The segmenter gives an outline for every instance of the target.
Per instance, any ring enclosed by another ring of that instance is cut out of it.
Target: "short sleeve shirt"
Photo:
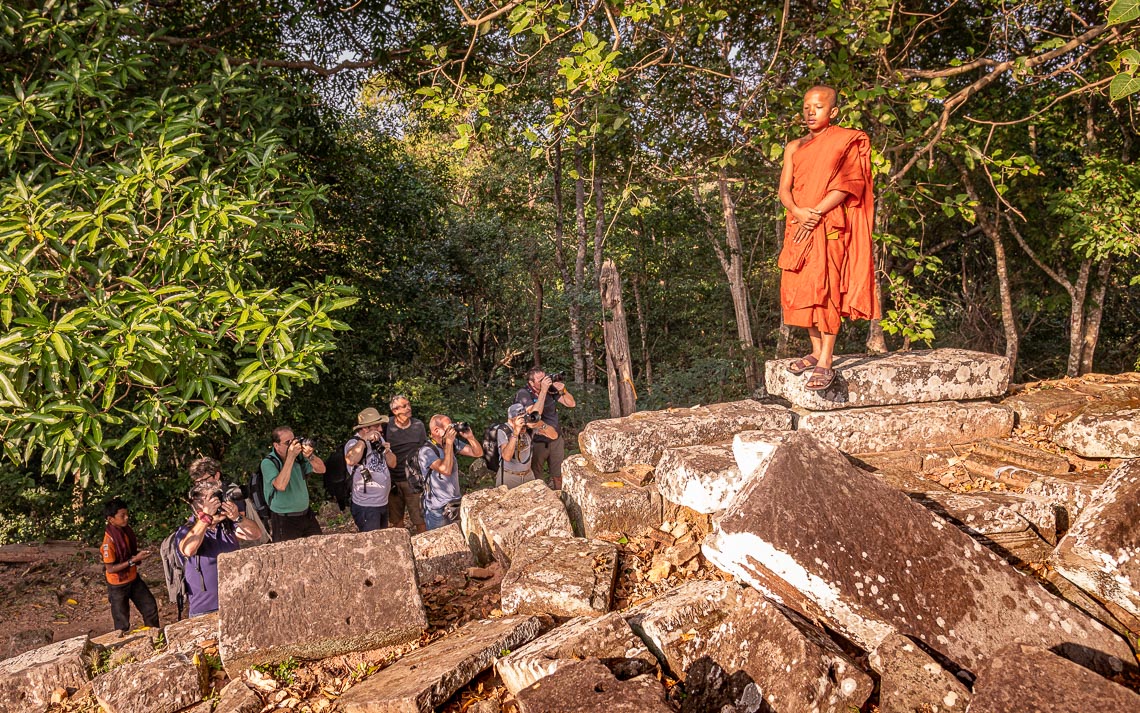
[[[220,554],[239,550],[239,544],[234,529],[225,522],[205,531],[203,540],[194,556],[186,557],[178,550],[176,555],[183,564],[185,580],[189,592],[188,601],[189,605],[188,614],[192,617],[218,610],[218,578],[217,559]],[[176,545],[181,543],[192,527],[195,520],[191,519],[180,527],[176,535]]]
[[[391,420],[387,425],[386,437],[397,460],[397,465],[391,477],[397,481],[405,480],[404,465],[409,462],[409,458],[415,457],[427,441],[427,434],[425,426],[419,419],[412,418],[407,428],[401,429]]]
[[[559,422],[557,410],[557,398],[548,390],[541,412],[541,420],[557,430],[559,426]],[[531,391],[529,387],[523,387],[516,394],[514,402],[527,407],[537,403],[537,395]],[[550,442],[554,440],[536,433],[533,437],[536,442]]]
[[[422,447],[419,452],[419,461],[420,469],[428,483],[423,498],[423,507],[428,510],[441,511],[448,503],[461,497],[461,490],[459,480],[458,454],[454,459],[450,475],[445,476],[431,468],[431,464],[438,460],[442,460],[444,456],[443,447],[430,442]],[[456,454],[468,444],[464,440],[457,438],[454,446]]]
[[[117,552],[114,542],[105,531],[100,551],[103,564],[114,564],[123,562],[132,555]],[[112,585],[120,585],[129,583],[135,580],[138,575],[137,567],[132,565],[126,569],[115,573],[105,572],[107,582]]]
[[[304,512],[309,506],[309,495],[304,476],[313,472],[311,464],[299,455],[293,462],[290,480],[285,490],[276,492],[272,482],[277,477],[279,470],[277,465],[271,458],[267,457],[262,460],[260,465],[263,478],[263,495],[272,512],[283,514]]]
[[[359,464],[347,466],[351,477],[352,500],[356,505],[364,507],[382,507],[387,505],[391,486],[389,470],[380,451],[365,441],[365,452]],[[359,439],[353,438],[344,445],[345,456]]]
[[[502,459],[502,466],[504,471],[514,473],[525,473],[531,471],[532,449],[532,437],[525,428],[519,437],[514,455],[511,460]],[[508,429],[499,429],[497,439],[500,455],[512,434]]]

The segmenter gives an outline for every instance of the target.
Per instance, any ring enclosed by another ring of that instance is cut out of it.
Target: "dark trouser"
[[[417,534],[426,531],[426,525],[422,511],[421,494],[415,492],[408,481],[404,480],[393,480],[389,497],[388,510],[391,527],[404,527],[405,508]]]
[[[546,463],[549,468],[549,474],[545,479],[550,487],[555,490],[560,490],[562,486],[561,468],[565,455],[565,440],[560,437],[552,442],[540,441],[536,438],[533,442],[533,446],[531,467],[535,477],[543,478],[543,467]]]
[[[108,584],[108,597],[115,629],[123,632],[130,630],[130,602],[134,603],[146,626],[155,628],[159,627],[158,607],[156,601],[148,587],[140,576],[127,584],[117,585]]]
[[[271,513],[272,538],[274,542],[282,542],[314,535],[322,534],[320,526],[315,515],[310,508],[300,513],[283,514],[275,512]]]
[[[387,505],[379,507],[371,506],[363,506],[352,502],[350,506],[351,513],[359,532],[367,532],[388,527],[389,510]]]

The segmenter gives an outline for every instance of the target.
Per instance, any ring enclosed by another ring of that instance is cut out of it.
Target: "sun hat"
[[[381,415],[377,409],[370,407],[358,413],[355,430],[374,425],[389,423],[389,418],[385,415]]]

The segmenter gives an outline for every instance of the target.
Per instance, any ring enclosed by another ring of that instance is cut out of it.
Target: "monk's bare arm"
[[[798,223],[803,223],[810,218],[810,211],[797,205],[794,200],[792,192],[794,174],[792,157],[799,147],[801,140],[796,139],[789,142],[785,147],[782,171],[779,184],[778,194],[782,204]]]
[[[831,191],[815,206],[809,209],[822,215],[827,213],[844,202],[849,194],[841,190],[836,189]]]

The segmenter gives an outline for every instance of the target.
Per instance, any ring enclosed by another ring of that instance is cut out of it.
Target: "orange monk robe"
[[[784,244],[777,264],[782,269],[781,296],[785,323],[792,326],[815,327],[829,334],[838,334],[841,316],[856,319],[879,319],[881,310],[874,296],[874,268],[872,254],[873,197],[869,139],[865,133],[833,125],[807,143],[801,145],[792,156],[793,175],[792,196],[797,206],[808,207],[816,205],[832,190],[844,191],[848,195],[841,204],[825,214],[809,238],[796,245],[792,239],[799,227],[790,214],[787,218]]]

